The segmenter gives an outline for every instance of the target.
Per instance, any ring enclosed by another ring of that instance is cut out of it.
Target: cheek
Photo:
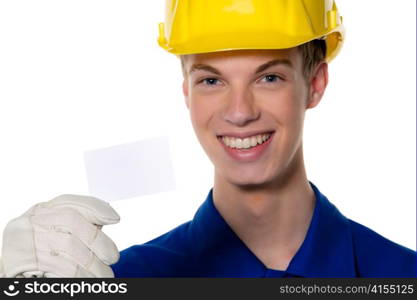
[[[260,101],[257,103],[261,103],[263,111],[269,114],[283,127],[290,129],[292,128],[297,129],[302,122],[304,118],[305,104],[305,92],[296,89],[291,86],[288,86],[277,92],[264,92],[263,95],[260,95]]]
[[[203,130],[208,127],[210,121],[215,111],[215,107],[213,99],[208,99],[207,97],[196,95],[190,94],[189,99],[189,105],[190,115],[192,123],[197,135],[200,136]]]
[[[218,151],[217,143],[217,139],[215,137],[214,126],[212,126],[215,121],[215,116],[218,109],[216,103],[215,99],[202,96],[190,95],[190,105],[189,109],[192,125],[196,136],[200,144],[210,159],[216,156],[216,151]]]

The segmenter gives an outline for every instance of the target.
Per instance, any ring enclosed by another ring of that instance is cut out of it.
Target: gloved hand
[[[116,211],[107,203],[94,197],[71,195],[61,195],[47,202],[40,203],[34,206],[21,216],[10,221],[5,228],[3,235],[2,256],[0,262],[0,276],[9,277],[114,277],[112,269],[108,266],[118,261],[119,257],[118,249],[111,239],[101,231],[102,226],[119,222],[120,218]]]

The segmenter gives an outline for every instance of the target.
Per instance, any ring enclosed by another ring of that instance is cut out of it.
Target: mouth
[[[250,134],[225,134],[217,137],[220,142],[228,155],[234,160],[242,163],[253,162],[259,159],[265,153],[273,138],[275,131],[266,131]]]
[[[272,134],[270,131],[269,133],[267,133],[259,134],[243,138],[241,138],[230,136],[221,136],[220,138],[223,144],[228,147],[234,149],[243,150],[248,150],[257,146],[260,145],[264,144],[266,142],[271,138]]]

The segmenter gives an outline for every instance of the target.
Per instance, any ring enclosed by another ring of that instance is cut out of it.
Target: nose
[[[226,96],[227,98],[225,107],[223,113],[223,119],[228,122],[234,125],[239,127],[247,125],[247,124],[256,120],[260,118],[260,112],[255,102],[255,98],[250,90],[246,88],[241,88],[235,87],[230,89],[229,93]]]

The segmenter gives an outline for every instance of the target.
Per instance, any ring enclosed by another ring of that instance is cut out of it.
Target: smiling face
[[[282,50],[236,50],[183,56],[184,76],[183,89],[187,106],[190,112],[192,123],[197,136],[203,148],[214,165],[217,178],[238,186],[255,186],[272,184],[276,182],[282,182],[283,178],[304,169],[302,160],[302,133],[305,113],[306,109],[316,106],[320,100],[327,84],[327,64],[322,63],[317,66],[309,79],[303,75],[303,61],[297,48]]]

